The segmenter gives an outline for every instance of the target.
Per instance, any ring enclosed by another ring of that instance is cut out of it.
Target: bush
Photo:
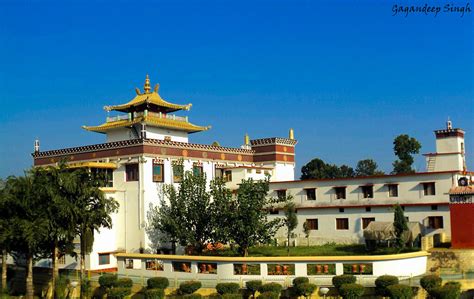
[[[144,293],[144,298],[147,299],[161,299],[165,298],[165,296],[164,289],[154,288],[152,289],[147,289]]]
[[[203,297],[199,294],[194,294],[194,293],[192,294],[187,294],[183,296],[183,298],[196,299],[200,299]]]
[[[295,285],[295,290],[298,296],[303,296],[307,297],[311,296],[316,289],[318,287],[314,284],[313,284],[305,282],[306,283],[300,283]]]
[[[412,287],[405,285],[398,284],[395,284],[387,286],[386,291],[386,292],[391,299],[410,299],[414,296],[413,292]]]
[[[279,293],[271,292],[264,292],[260,294],[257,298],[264,299],[278,299],[280,295]]]
[[[266,283],[268,284],[264,284],[258,289],[260,293],[270,292],[277,293],[279,296],[282,290],[282,286],[280,284],[276,283]]]
[[[460,297],[461,293],[461,286],[459,282],[448,282],[442,287],[438,287],[431,290],[430,295],[436,299],[457,299]]]
[[[356,278],[354,275],[346,274],[345,275],[341,275],[335,276],[332,278],[332,282],[335,288],[339,291],[340,287],[344,284],[352,284],[356,282]]]
[[[120,278],[116,281],[115,286],[115,287],[124,288],[132,288],[133,284],[133,283],[132,279],[128,278]]]
[[[219,283],[216,285],[216,289],[218,293],[222,295],[225,294],[236,294],[238,293],[240,288],[239,284],[235,283]]]
[[[117,275],[107,273],[100,276],[98,281],[100,286],[107,289],[115,286],[117,281]]]
[[[82,293],[84,298],[90,298],[92,294],[92,288],[90,280],[86,279],[83,279],[81,282],[81,284],[80,289]]]
[[[293,279],[293,286],[295,286],[295,287],[300,284],[305,283],[309,283],[309,281],[308,277],[297,277]]]
[[[129,288],[114,287],[114,288],[109,289],[107,295],[107,299],[122,299],[126,296],[127,296],[131,294],[131,289]]]
[[[262,281],[260,280],[251,280],[246,282],[246,287],[249,292],[254,296],[256,291],[262,286]]]
[[[169,282],[168,278],[164,277],[152,277],[147,280],[147,288],[150,289],[165,289],[169,286]]]
[[[181,283],[178,290],[180,294],[186,295],[187,294],[191,294],[200,289],[202,285],[201,282],[197,281],[187,281],[182,283]]]
[[[420,280],[420,284],[429,294],[432,289],[434,289],[440,287],[442,282],[442,278],[436,275],[425,275],[427,276],[423,276]]]
[[[389,296],[388,292],[387,287],[391,285],[395,285],[399,283],[399,281],[398,277],[390,275],[384,275],[379,277],[375,280],[376,292],[377,294],[381,296]]]
[[[242,295],[240,294],[234,293],[236,294],[224,294],[220,297],[223,299],[242,299]]]
[[[69,281],[66,277],[61,275],[62,276],[57,277],[55,284],[54,291],[55,289],[55,298],[58,299],[65,299],[67,296],[67,290],[69,282]]]
[[[354,283],[349,283],[341,285],[340,289],[338,290],[341,296],[345,299],[355,299],[359,298],[364,294],[365,290],[365,288],[361,285]]]

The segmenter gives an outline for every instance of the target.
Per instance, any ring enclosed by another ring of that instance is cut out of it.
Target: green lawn
[[[371,252],[366,251],[364,244],[347,244],[349,245],[336,244],[328,244],[317,246],[306,246],[290,247],[290,256],[332,256],[355,255],[380,255],[397,253],[398,250],[394,248],[381,248]],[[249,256],[287,256],[287,251],[286,247],[280,246],[260,246],[256,247],[249,248]],[[239,256],[237,250],[225,249],[223,250],[208,252],[204,253],[204,255],[222,256]],[[402,252],[410,252],[419,251],[419,248],[408,248],[401,251]]]

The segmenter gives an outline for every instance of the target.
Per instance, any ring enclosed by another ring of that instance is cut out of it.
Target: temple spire
[[[145,82],[144,87],[144,93],[150,93],[151,88],[149,76],[147,73]]]

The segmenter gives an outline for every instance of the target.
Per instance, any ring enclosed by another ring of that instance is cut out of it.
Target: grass
[[[366,255],[382,255],[398,253],[398,249],[394,248],[379,248],[374,251],[368,252],[363,244],[338,244],[330,243],[325,245],[313,246],[304,246],[290,247],[290,256],[323,256]],[[276,256],[287,256],[287,248],[283,246],[259,246],[257,247],[253,247],[249,249],[249,256],[258,257],[263,256],[267,257]],[[240,256],[236,249],[225,248],[227,249],[217,251],[205,252],[204,255],[219,256]],[[419,251],[419,248],[406,248],[399,253],[401,253]]]

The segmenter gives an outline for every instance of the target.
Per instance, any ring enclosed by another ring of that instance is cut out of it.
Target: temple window
[[[337,199],[345,199],[346,197],[346,187],[334,187],[336,198]]]
[[[100,187],[113,187],[113,169],[105,168],[91,168],[91,172],[94,177],[99,183]]]
[[[286,197],[286,189],[282,189],[280,190],[276,190],[277,196],[278,199],[281,200],[285,199]]]
[[[153,165],[153,182],[164,182],[164,166],[162,163],[158,163],[154,162]]]
[[[443,217],[441,216],[430,216],[432,217],[428,217],[428,222],[429,228],[436,229],[444,228]]]
[[[362,229],[364,229],[368,226],[370,222],[375,221],[375,218],[374,217],[370,217],[368,218],[362,218]]]
[[[360,187],[362,191],[363,198],[373,198],[373,186],[371,185],[368,185],[364,186],[360,186]]]
[[[427,196],[431,196],[435,195],[435,183],[433,182],[428,182],[426,183],[422,183],[423,185],[424,195]]]
[[[398,185],[396,184],[389,184],[387,185],[388,187],[388,196],[391,197],[398,197]]]
[[[173,174],[173,181],[174,183],[178,183],[182,181],[184,172],[184,168],[182,164],[173,164],[172,168]]]
[[[318,230],[318,219],[306,219],[306,224],[308,229],[311,230]]]
[[[98,263],[99,265],[103,265],[110,264],[110,254],[108,253],[102,253],[104,254],[99,253],[98,255],[99,259]]]
[[[230,170],[226,170],[224,174],[224,180],[227,182],[231,182],[232,180],[232,171]]]
[[[126,164],[125,169],[126,167],[126,181],[138,181],[139,179],[139,173],[138,164],[136,163],[132,164]]]
[[[347,230],[349,229],[349,225],[348,218],[336,218],[336,229],[339,230]]]
[[[193,175],[196,176],[201,176],[203,173],[203,167],[198,165],[194,165],[193,168]]]

